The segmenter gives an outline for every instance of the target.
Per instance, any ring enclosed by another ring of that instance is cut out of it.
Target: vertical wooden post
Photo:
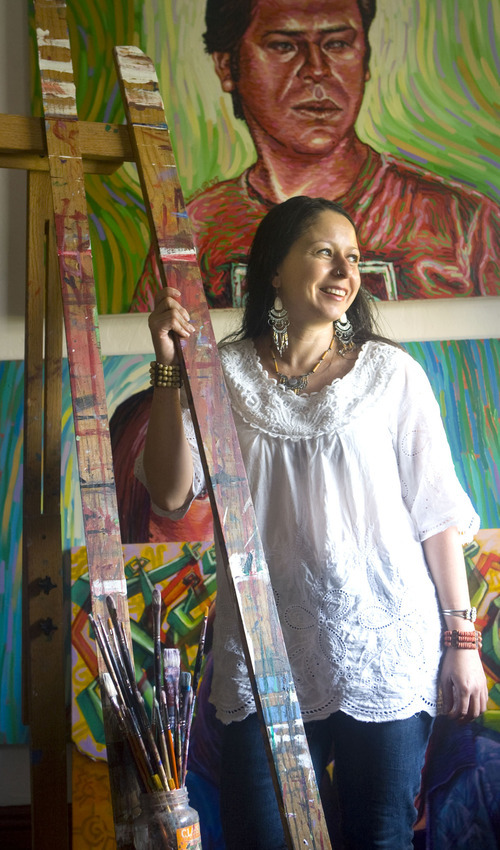
[[[62,316],[61,299],[58,284],[54,232],[50,207],[50,189],[48,175],[42,172],[30,172],[28,180],[28,275],[26,293],[23,543],[23,594],[24,716],[30,728],[32,820],[32,846],[38,850],[70,847],[67,768],[67,746],[69,738],[68,706],[66,697],[68,638],[64,613],[64,583],[61,542],[60,489]]]

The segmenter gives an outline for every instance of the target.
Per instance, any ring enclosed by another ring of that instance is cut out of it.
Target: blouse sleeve
[[[202,465],[192,420],[184,390],[181,393],[182,416],[185,434],[191,449],[193,461],[193,481],[190,493],[184,504],[174,511],[168,511],[164,510],[152,502],[151,506],[153,510],[157,515],[167,517],[173,520],[180,520],[186,515],[194,499],[205,495],[205,479]],[[134,473],[137,479],[148,489],[146,477],[143,462],[143,450],[138,456],[135,462]]]
[[[397,427],[397,449],[402,495],[421,541],[452,526],[457,526],[463,544],[470,542],[479,527],[479,518],[458,479],[441,417],[440,410],[425,372],[408,354]]]

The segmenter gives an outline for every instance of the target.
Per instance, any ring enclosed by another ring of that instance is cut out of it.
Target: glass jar
[[[140,803],[141,807],[141,813],[134,823],[134,842],[136,850],[202,850],[198,813],[189,805],[187,788],[183,787],[172,791],[158,792],[142,795]]]

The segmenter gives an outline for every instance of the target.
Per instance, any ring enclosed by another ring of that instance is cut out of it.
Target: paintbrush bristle
[[[102,684],[106,692],[109,699],[117,698],[118,694],[115,686],[111,677],[109,673],[105,672],[102,675]]]
[[[180,674],[179,684],[181,688],[186,689],[190,687],[191,683],[191,673],[189,672],[182,671]]]
[[[158,588],[156,586],[153,591],[152,598],[152,602],[153,606],[161,606],[161,594]]]
[[[164,667],[166,671],[168,667],[169,668],[180,668],[180,650],[177,648],[164,648],[163,653]]]

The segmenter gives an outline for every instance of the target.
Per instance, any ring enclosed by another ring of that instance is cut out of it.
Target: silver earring
[[[345,356],[346,352],[350,351],[354,346],[354,331],[352,325],[345,312],[338,320],[334,322],[334,330],[339,344],[338,349],[339,356]]]
[[[268,312],[268,324],[272,327],[273,337],[273,342],[277,349],[281,357],[283,352],[288,346],[288,335],[287,330],[289,326],[288,312],[283,306],[281,299],[276,295],[273,306]]]

